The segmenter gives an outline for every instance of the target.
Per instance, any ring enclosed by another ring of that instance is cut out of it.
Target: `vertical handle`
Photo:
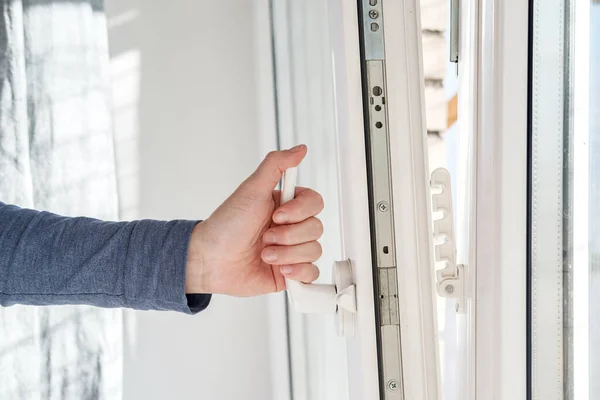
[[[335,285],[319,284],[307,284],[289,279],[285,278],[288,294],[294,309],[299,312],[312,313],[335,313],[337,306],[336,289]],[[282,205],[294,199],[298,173],[297,166],[284,171],[280,205]]]
[[[339,335],[350,337],[354,335],[354,314],[357,310],[356,297],[356,288],[353,283],[351,262],[347,260],[333,263],[333,284],[308,284],[285,278],[288,295],[293,308],[296,312],[309,313],[330,313],[335,315],[336,329]],[[280,206],[294,199],[297,179],[297,168],[290,168],[284,172],[282,185]]]
[[[294,167],[286,170],[283,175],[283,181],[281,193],[281,197],[280,206],[286,203],[295,198],[295,192],[297,181],[298,167]]]

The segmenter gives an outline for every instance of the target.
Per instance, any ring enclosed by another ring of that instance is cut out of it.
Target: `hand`
[[[319,272],[313,262],[320,258],[322,250],[318,240],[323,232],[322,222],[315,217],[323,208],[323,198],[313,190],[297,187],[295,199],[280,207],[280,192],[274,189],[286,169],[299,165],[306,155],[308,149],[302,144],[289,150],[271,152],[251,176],[206,220],[195,227],[190,242],[186,275],[186,293],[216,293],[237,296],[252,296],[281,291],[286,288],[284,277],[295,280],[310,283],[318,278]]]

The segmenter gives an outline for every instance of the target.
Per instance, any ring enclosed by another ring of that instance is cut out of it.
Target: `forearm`
[[[0,305],[7,306],[15,304],[42,305],[67,304],[85,304],[103,307],[125,307],[143,310],[173,310],[187,313],[200,311],[208,304],[209,296],[193,296],[189,305],[184,291],[185,285],[188,246],[195,221],[160,221],[146,220],[130,222],[106,222],[83,217],[69,218],[48,213],[22,209],[0,203]]]

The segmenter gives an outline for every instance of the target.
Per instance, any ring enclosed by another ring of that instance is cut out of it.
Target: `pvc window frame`
[[[459,261],[469,260],[466,272],[468,304],[467,315],[460,319],[459,350],[459,379],[457,398],[471,400],[484,399],[525,400],[527,395],[527,203],[528,55],[529,9],[528,2],[519,0],[460,1],[459,111],[459,158],[463,163],[459,168],[459,218],[463,221],[458,230],[460,238],[457,257]]]

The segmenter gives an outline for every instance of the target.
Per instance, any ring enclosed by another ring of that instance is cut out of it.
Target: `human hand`
[[[310,189],[298,187],[294,199],[280,207],[280,191],[274,189],[286,169],[298,166],[307,154],[307,146],[301,145],[289,150],[270,152],[254,173],[206,220],[195,226],[190,242],[186,274],[186,293],[216,293],[237,296],[254,296],[285,290],[285,278],[310,283],[317,279],[319,274],[318,268],[313,264],[322,254],[321,246],[317,241],[323,233],[323,225],[315,216],[323,210],[323,199],[318,193]]]

